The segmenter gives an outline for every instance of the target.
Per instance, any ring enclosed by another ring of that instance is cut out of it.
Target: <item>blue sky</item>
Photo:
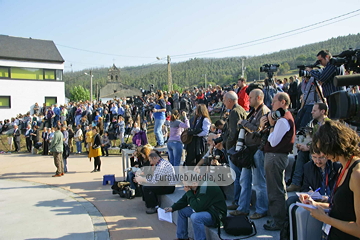
[[[173,1],[169,0],[117,1],[96,1],[64,0],[60,1],[46,0],[23,1],[15,0],[0,0],[0,34],[21,37],[30,37],[38,39],[53,40],[65,60],[65,71],[99,67],[108,67],[114,63],[120,67],[159,63],[164,63],[167,55],[171,56],[173,62],[185,61],[195,57],[219,57],[260,55],[324,40],[334,37],[358,33],[360,18],[360,12],[353,13],[351,18],[334,23],[336,20],[327,22],[332,24],[313,30],[251,46],[223,51],[213,54],[194,54],[183,56],[178,55],[210,50],[234,45],[267,37],[310,25],[356,10],[359,5],[359,0],[346,0],[346,4],[333,0],[322,1],[312,0],[295,1],[265,0],[226,0],[222,1],[208,0],[184,0]],[[75,48],[110,54],[106,55],[71,49]],[[157,62],[156,57],[164,58]]]

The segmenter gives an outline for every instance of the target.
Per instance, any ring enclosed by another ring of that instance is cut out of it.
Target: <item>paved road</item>
[[[0,154],[0,240],[35,239],[59,239],[63,240],[70,239],[94,239],[105,240],[109,238],[114,240],[133,239],[145,239],[149,240],[162,239],[175,239],[176,225],[156,220],[158,215],[147,215],[141,197],[130,200],[120,199],[118,195],[112,195],[109,185],[102,186],[102,176],[106,174],[115,174],[120,181],[122,173],[120,156],[102,157],[102,172],[90,173],[93,167],[86,156],[71,155],[68,161],[68,167],[69,173],[62,177],[56,178],[51,177],[56,170],[51,156],[32,155],[25,153],[18,154]]]

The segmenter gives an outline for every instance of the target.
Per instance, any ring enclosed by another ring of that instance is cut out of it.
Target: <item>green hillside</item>
[[[338,54],[344,50],[351,48],[355,49],[360,47],[360,33],[353,35],[343,36],[316,43],[306,45],[295,48],[258,56],[246,57],[245,63],[246,69],[245,75],[248,80],[263,79],[265,74],[259,72],[259,67],[265,63],[281,64],[277,75],[289,75],[291,70],[295,70],[297,65],[314,63],[316,59],[316,54],[322,49],[327,49],[334,54]],[[183,88],[204,85],[204,74],[206,74],[208,83],[223,85],[235,83],[239,75],[241,75],[241,59],[243,56],[238,57],[224,58],[196,58],[183,62],[175,63],[171,63],[173,83]],[[148,89],[149,84],[154,84],[156,89],[161,89],[167,85],[167,64],[154,64],[132,67],[126,67],[121,69],[120,77],[122,82],[133,87]],[[66,97],[68,97],[71,88],[80,84],[89,90],[90,86],[89,76],[84,75],[84,71],[90,70],[85,68],[85,70],[76,72],[65,72],[64,76]],[[93,68],[94,76],[94,88],[98,82],[99,87],[105,86],[106,82],[108,68]]]

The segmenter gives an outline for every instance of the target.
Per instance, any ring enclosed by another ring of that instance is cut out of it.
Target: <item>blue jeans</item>
[[[295,166],[294,173],[292,179],[292,184],[296,185],[297,186],[302,186],[303,179],[303,175],[304,171],[303,168],[304,164],[311,160],[311,155],[310,157],[309,151],[303,152],[305,151],[298,151],[298,153],[297,158],[295,162]]]
[[[172,165],[175,166],[179,166],[180,164],[183,149],[183,145],[182,142],[176,141],[169,141],[167,144],[169,160]]]
[[[162,131],[162,127],[165,121],[165,119],[155,119],[154,131],[157,143],[157,145],[164,145],[164,139]]]
[[[178,211],[177,232],[177,238],[183,239],[187,239],[188,237],[188,218],[190,217],[193,227],[195,240],[206,240],[205,227],[205,226],[209,226],[211,227],[215,225],[215,221],[212,218],[210,213],[205,211],[203,212],[194,212],[194,210],[190,207],[188,206]]]
[[[243,169],[239,168],[233,164],[231,160],[229,158],[229,163],[230,167],[234,170],[236,174],[234,182],[234,203],[238,203],[240,197],[241,187],[240,182],[240,178],[242,170]]]
[[[268,200],[266,184],[265,176],[264,163],[264,154],[262,150],[257,150],[254,156],[255,168],[253,166],[251,169],[243,168],[241,174],[240,180],[241,190],[240,198],[238,204],[239,206],[237,210],[247,213],[249,213],[250,204],[252,192],[252,188],[251,184],[253,183],[253,187],[256,192],[256,206],[255,204],[256,213],[263,214],[267,213],[268,207]]]
[[[83,142],[79,141],[76,141],[77,153],[81,153],[82,151],[82,147],[81,143]]]
[[[104,122],[104,131],[107,132],[108,130],[108,128],[110,124],[110,122]]]
[[[78,126],[80,124],[81,116],[82,115],[76,115],[75,118],[75,125]]]
[[[127,176],[126,181],[130,183],[130,188],[132,189],[136,189],[136,185],[133,181],[134,176],[135,178],[135,173],[131,171],[130,170],[127,174]]]

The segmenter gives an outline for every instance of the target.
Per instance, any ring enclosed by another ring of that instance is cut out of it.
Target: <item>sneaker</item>
[[[56,174],[51,177],[61,177],[63,175],[59,174]]]
[[[91,170],[91,173],[97,172],[97,170],[95,168],[92,172]]]
[[[300,191],[301,187],[302,186],[298,186],[294,184],[291,184],[290,186],[286,188],[286,191],[289,192]]]
[[[266,213],[262,214],[255,212],[254,214],[250,215],[250,217],[248,218],[253,219],[259,219],[264,217],[268,215]]]
[[[237,216],[241,215],[248,216],[249,214],[250,213],[246,213],[238,210],[235,210],[235,211],[228,213],[233,216]]]
[[[227,206],[228,211],[229,210],[235,210],[240,206],[236,204],[231,204],[233,205]]]
[[[147,214],[152,214],[157,213],[157,208],[153,207],[155,208],[148,208],[146,211]]]

